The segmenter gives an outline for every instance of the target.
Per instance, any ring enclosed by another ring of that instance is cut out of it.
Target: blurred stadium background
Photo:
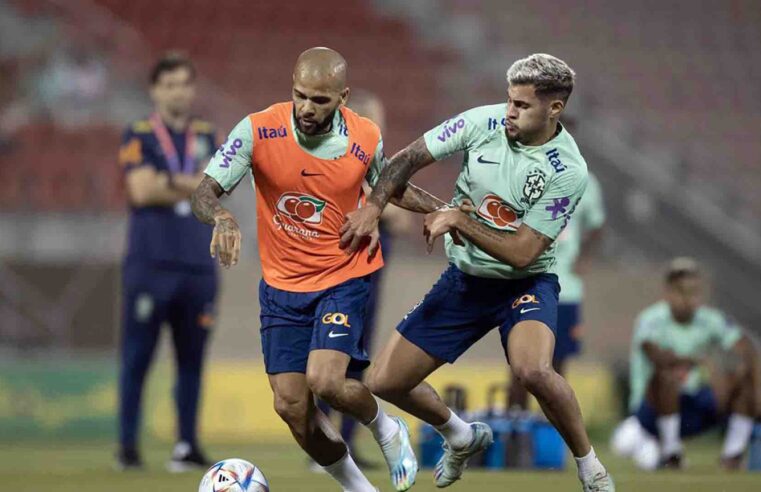
[[[160,53],[181,48],[195,60],[199,75],[197,113],[216,123],[223,135],[244,115],[289,97],[294,58],[308,46],[330,46],[349,60],[349,84],[379,93],[387,107],[386,149],[391,154],[440,121],[467,108],[504,100],[504,71],[513,60],[534,52],[549,52],[567,61],[579,74],[569,112],[580,122],[574,136],[602,185],[609,217],[602,251],[588,270],[583,357],[572,362],[570,376],[590,426],[605,430],[622,413],[631,326],[637,312],[660,296],[660,270],[667,258],[681,253],[696,256],[712,275],[712,302],[735,316],[746,327],[757,331],[761,314],[761,138],[761,6],[757,0],[727,0],[723,2],[586,0],[562,3],[539,0],[338,0],[278,2],[231,0],[0,0],[0,448],[36,439],[57,443],[113,439],[115,425],[120,260],[124,245],[126,206],[117,155],[121,132],[129,121],[148,115],[147,70]],[[220,458],[227,444],[288,442],[287,429],[275,415],[261,362],[256,289],[259,272],[252,191],[241,186],[230,205],[244,223],[244,259],[238,267],[222,273],[222,291],[204,391],[202,435]],[[376,346],[437,278],[446,260],[440,250],[428,257],[417,232],[399,241],[388,269]],[[469,381],[471,407],[483,406],[486,385],[508,378],[493,334],[478,344],[457,366],[444,368],[434,379],[437,384]],[[169,388],[172,378],[171,356],[164,346],[149,386],[145,431],[158,440],[171,440],[175,427]],[[442,197],[450,197],[459,162],[453,161],[424,170],[418,183]],[[104,444],[101,459],[106,467],[112,449]]]

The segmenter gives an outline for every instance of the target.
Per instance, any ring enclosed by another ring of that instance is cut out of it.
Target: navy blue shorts
[[[397,327],[401,335],[433,357],[452,363],[470,347],[494,327],[499,326],[503,347],[505,347],[508,335],[513,326],[521,321],[534,320],[542,322],[554,332],[556,328],[558,295],[560,290],[557,275],[544,273],[523,279],[512,280],[477,277],[465,273],[451,264],[423,300],[408,313]]]
[[[577,303],[562,303],[558,305],[558,316],[554,357],[554,361],[561,362],[567,358],[580,352],[581,341],[579,331],[581,327],[581,305]]]
[[[370,363],[365,347],[364,328],[366,306],[371,287],[371,280],[369,276],[348,280],[336,286],[321,291],[304,293],[284,291],[271,286],[262,279],[259,288],[261,336],[266,372],[270,374],[289,372],[306,373],[308,356],[312,350],[329,349],[345,353],[352,357],[347,371],[353,373],[365,369]]]
[[[721,422],[716,399],[714,394],[710,387],[704,386],[695,394],[681,394],[679,400],[681,425],[679,434],[683,437],[690,437],[705,432]],[[635,414],[644,429],[654,436],[658,436],[656,421],[658,416],[654,408],[645,400]]]

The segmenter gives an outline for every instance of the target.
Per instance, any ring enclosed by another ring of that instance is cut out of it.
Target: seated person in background
[[[634,458],[638,465],[645,468],[665,467],[681,469],[683,462],[683,447],[681,438],[699,434],[719,423],[728,415],[728,426],[721,454],[721,465],[727,469],[738,469],[751,435],[754,418],[761,417],[761,361],[757,350],[746,334],[719,310],[702,305],[705,282],[696,261],[688,258],[677,258],[672,261],[666,274],[664,299],[644,310],[637,319],[631,348],[630,375],[631,388],[630,407],[632,415],[617,428],[612,439],[612,447],[615,453]],[[724,352],[723,363],[708,379],[705,365],[711,352],[717,349]]]

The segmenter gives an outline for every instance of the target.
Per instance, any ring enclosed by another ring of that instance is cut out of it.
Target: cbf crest
[[[541,197],[544,192],[546,181],[546,177],[544,172],[538,169],[531,171],[526,177],[526,180],[523,189],[523,196],[520,201],[528,205],[532,205]]]

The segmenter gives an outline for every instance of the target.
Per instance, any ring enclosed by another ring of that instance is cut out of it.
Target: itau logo
[[[320,224],[322,221],[322,212],[325,208],[326,202],[315,197],[305,194],[292,192],[282,194],[277,203],[277,209],[279,213],[291,219],[296,222],[301,222],[311,224]]]
[[[494,194],[488,194],[483,199],[477,211],[478,215],[485,219],[500,229],[514,230],[518,228],[521,222],[516,212],[505,202],[498,196]]]

